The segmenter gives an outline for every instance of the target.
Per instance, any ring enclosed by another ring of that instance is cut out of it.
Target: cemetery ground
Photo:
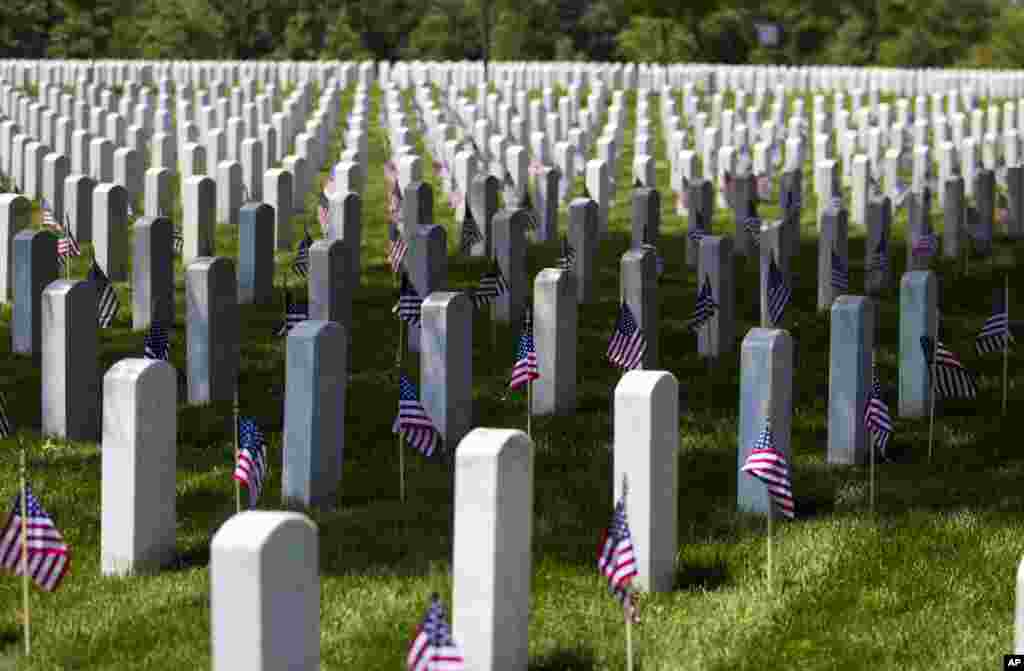
[[[896,422],[891,462],[878,465],[877,511],[868,514],[868,467],[825,465],[829,314],[816,312],[815,198],[805,195],[802,246],[785,324],[797,341],[792,442],[796,521],[776,524],[775,592],[765,590],[765,519],[736,512],[739,346],[711,366],[697,357],[695,339],[685,328],[697,291],[696,273],[684,264],[685,222],[671,207],[664,142],[659,136],[657,154],[663,218],[658,248],[667,269],[659,284],[662,364],[680,380],[679,544],[673,592],[640,595],[641,624],[633,630],[638,669],[988,669],[1012,648],[1015,573],[1024,549],[1021,481],[1024,477],[1016,414],[1024,409],[1024,357],[1010,351],[1009,412],[1000,418],[1001,357],[974,354],[974,336],[989,313],[991,292],[1009,271],[1012,307],[1024,245],[999,240],[993,260],[972,259],[967,277],[961,264],[938,260],[944,341],[979,378],[978,401],[942,404],[936,414],[934,458],[928,461],[928,421],[896,418],[898,280],[880,296],[877,368]],[[231,404],[190,407],[184,401],[184,274],[177,260],[177,314],[169,358],[179,373],[177,459],[177,565],[156,575],[120,579],[100,577],[100,447],[94,443],[65,443],[40,437],[40,368],[28,357],[0,355],[0,380],[30,451],[29,479],[71,548],[71,570],[57,593],[31,592],[33,659],[21,661],[21,580],[7,575],[0,583],[0,645],[13,669],[154,669],[210,668],[208,550],[214,533],[235,510]],[[335,511],[306,511],[319,527],[322,669],[399,669],[432,591],[451,603],[452,459],[405,451],[407,500],[399,502],[398,441],[390,429],[397,410],[395,279],[385,261],[387,237],[382,130],[374,124],[363,207],[363,284],[354,301],[343,476]],[[530,605],[530,670],[625,669],[622,613],[596,568],[596,545],[612,511],[609,401],[621,374],[603,359],[618,307],[619,258],[628,246],[633,94],[628,94],[630,115],[609,236],[599,246],[598,301],[579,307],[578,410],[572,417],[535,418],[533,574]],[[279,510],[285,339],[272,335],[283,315],[281,288],[295,252],[277,252],[277,301],[241,307],[240,413],[254,418],[268,436],[271,475],[259,508]],[[477,313],[474,328],[474,425],[525,429],[525,397],[515,392],[503,401],[516,344],[503,326],[493,344],[487,315]],[[458,231],[428,160],[423,173],[435,188],[434,220],[449,228],[448,289],[471,289],[488,264],[458,253]],[[113,328],[101,332],[101,372],[125,357],[141,357],[143,333],[130,331],[130,283],[117,283],[122,308]],[[757,264],[737,259],[737,332],[740,338],[759,321]],[[0,442],[0,502],[12,500],[19,480],[16,442]],[[850,286],[855,293],[863,286],[864,230],[850,226]],[[529,247],[528,275],[553,265],[560,249],[557,241]],[[897,279],[905,265],[905,211],[894,220],[892,266]],[[316,188],[292,223],[298,240],[304,223],[316,235]],[[237,257],[237,229],[219,225],[217,255]],[[10,307],[0,320],[0,348],[10,348]],[[85,277],[91,245],[85,244],[71,275]],[[734,231],[730,212],[719,211],[713,231]],[[406,371],[418,377],[417,354],[406,355]],[[376,119],[380,95],[375,86],[370,118]],[[771,218],[778,208],[762,205],[760,214]],[[290,276],[292,294],[306,286]],[[933,224],[941,232],[942,214],[933,212]]]

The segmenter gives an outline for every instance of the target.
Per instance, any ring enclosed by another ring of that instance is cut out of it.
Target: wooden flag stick
[[[767,522],[767,581],[769,594],[773,591],[773,513],[774,503],[769,500]]]
[[[627,671],[633,671],[633,655],[631,629],[631,616],[630,607],[628,604],[624,609],[625,629],[626,647],[627,667]],[[625,598],[627,603],[630,597],[628,590]]]
[[[532,380],[527,382],[527,392],[526,415],[527,423],[526,421],[527,431],[527,435],[532,439],[531,423],[532,419]]]
[[[239,406],[237,382],[236,387],[233,404],[234,438],[234,444],[235,466],[238,462],[239,452]],[[235,490],[236,513],[241,512],[241,505],[240,484],[238,480],[234,480]]]
[[[1008,279],[1008,274],[1004,274],[1004,309],[1007,315],[1007,333],[1004,339],[1003,358],[1003,374],[1002,397],[1002,415],[1006,416],[1007,404],[1008,370],[1008,352],[1010,335],[1009,331],[1010,327],[1009,322],[1009,302]]]
[[[934,431],[934,414],[936,398],[935,389],[935,361],[938,341],[936,336],[932,349],[933,356],[929,366],[930,390],[929,430],[928,457],[930,464],[932,460]]]
[[[869,511],[873,514],[875,510],[875,443],[872,437],[870,428],[867,428],[869,453],[869,470]],[[875,354],[873,351],[872,356],[872,373],[874,377],[875,365]]]
[[[18,438],[20,450],[20,486],[21,494],[20,498],[21,516],[21,566],[23,577],[23,603],[25,656],[29,657],[31,653],[30,618],[30,593],[28,561],[27,514],[27,502],[26,498],[27,486],[26,482],[27,464],[27,452],[20,434]]]

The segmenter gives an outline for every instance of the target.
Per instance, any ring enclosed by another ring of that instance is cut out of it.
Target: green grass
[[[673,592],[641,596],[642,625],[633,631],[638,670],[989,669],[1011,650],[1015,571],[1024,550],[1020,484],[1024,469],[1011,419],[999,419],[999,357],[977,359],[972,338],[987,314],[990,290],[1023,255],[1022,245],[1004,242],[998,262],[974,261],[966,278],[958,265],[939,261],[946,343],[980,376],[981,399],[940,408],[934,461],[927,463],[927,422],[899,420],[892,449],[898,461],[878,468],[878,515],[866,514],[866,468],[825,465],[829,316],[815,311],[814,197],[805,196],[803,249],[793,266],[798,276],[787,322],[799,346],[794,384],[793,471],[798,520],[776,526],[776,593],[764,589],[764,520],[735,512],[738,347],[709,370],[684,327],[696,293],[695,274],[684,265],[685,222],[674,215],[665,190],[660,248],[668,270],[660,285],[662,367],[680,379],[684,410],[680,415],[679,542]],[[97,444],[49,442],[40,437],[39,367],[29,357],[0,356],[0,381],[29,445],[31,482],[72,548],[72,569],[58,593],[31,592],[33,660],[18,660],[22,643],[17,617],[22,583],[10,576],[0,582],[0,647],[7,646],[8,662],[26,670],[210,668],[208,562],[210,537],[233,512],[231,422],[228,404],[188,407],[180,375],[178,423],[178,564],[158,575],[115,579],[100,577],[100,454]],[[385,264],[386,226],[382,131],[375,126],[379,95],[374,92],[369,180],[364,196],[363,286],[355,298],[344,472],[335,512],[309,512],[319,527],[321,590],[321,651],[323,669],[398,669],[431,591],[450,601],[452,492],[450,464],[406,451],[408,501],[398,502],[397,444],[389,429],[397,406],[393,372],[397,330],[393,316],[394,280]],[[529,667],[536,671],[625,669],[622,617],[595,567],[595,545],[611,511],[608,402],[619,375],[602,360],[617,306],[619,257],[627,249],[633,112],[631,105],[609,238],[600,245],[599,301],[579,308],[578,411],[573,417],[535,420],[535,500]],[[241,408],[268,432],[272,473],[261,508],[279,506],[284,343],[270,334],[281,317],[281,295],[270,305],[242,307]],[[487,319],[479,317],[474,328],[475,423],[480,426],[525,427],[523,399],[499,403],[515,349],[504,327],[492,347]],[[880,308],[879,372],[896,413],[898,293],[886,290]],[[449,227],[449,288],[470,288],[487,263],[457,255],[458,234],[427,159],[424,174],[435,185],[435,221]],[[120,283],[121,309],[116,326],[101,333],[101,372],[122,358],[142,355],[142,334],[130,331],[129,287]],[[739,336],[758,321],[757,264],[747,262],[737,266]],[[0,502],[14,496],[17,480],[17,449],[10,439],[0,444]],[[184,371],[183,273],[179,264],[172,364]],[[851,288],[863,288],[863,234],[855,229],[850,242]],[[557,241],[530,247],[529,275],[555,262]],[[668,186],[668,166],[656,105],[652,105],[659,184]],[[1020,409],[1022,356],[1010,357],[1010,413]],[[898,277],[905,263],[904,212],[898,214],[891,261]],[[237,256],[236,230],[218,227],[217,253]],[[315,230],[315,192],[292,226]],[[9,307],[0,320],[0,347],[9,347]],[[723,212],[714,223],[715,231],[732,230],[731,217]],[[277,254],[280,278],[293,254]],[[84,277],[88,257],[76,263],[74,277]],[[417,377],[418,361],[411,354],[406,368]],[[804,193],[812,187],[807,165]]]

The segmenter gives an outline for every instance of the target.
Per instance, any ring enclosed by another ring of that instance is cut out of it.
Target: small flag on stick
[[[239,435],[239,449],[233,474],[233,479],[248,488],[250,508],[255,508],[269,471],[266,455],[266,444],[264,436],[253,419],[247,418],[240,418],[238,427]]]
[[[27,541],[28,576],[44,591],[52,592],[59,587],[70,566],[69,548],[51,518],[42,507],[27,484],[25,490],[28,535]],[[0,536],[0,567],[11,571],[18,576],[24,575],[22,565],[22,513],[21,492],[14,499],[12,511]]]
[[[418,628],[407,655],[407,671],[464,671],[465,667],[462,651],[451,635],[449,626],[445,620],[445,612],[438,595],[433,593],[430,605],[422,622]]]

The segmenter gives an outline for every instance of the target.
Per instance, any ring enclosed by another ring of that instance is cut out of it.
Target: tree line
[[[907,67],[1024,67],[1024,12],[1008,0],[597,0],[244,0],[26,0],[0,3],[0,58],[290,59],[398,59],[457,60],[468,59],[527,60],[872,65]],[[776,48],[758,44],[757,23],[770,21],[782,27],[781,42]]]

